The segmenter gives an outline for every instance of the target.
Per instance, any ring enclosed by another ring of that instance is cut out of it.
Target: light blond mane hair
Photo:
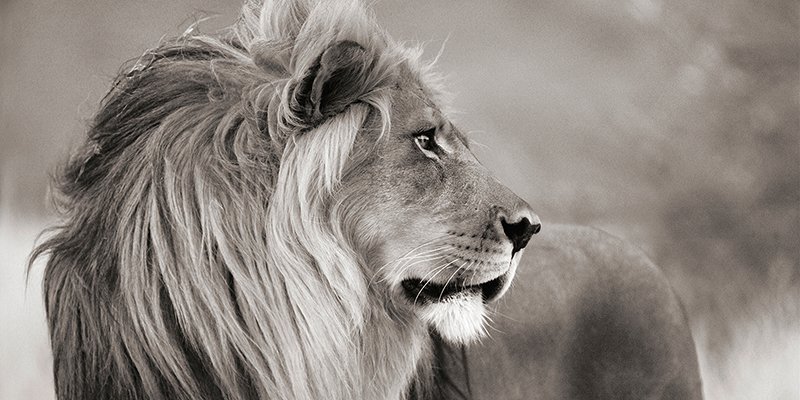
[[[335,398],[396,398],[405,396],[410,382],[427,368],[416,363],[430,355],[416,328],[389,314],[369,291],[375,265],[366,256],[374,239],[369,233],[356,235],[352,225],[358,218],[357,200],[336,192],[342,177],[359,166],[359,152],[352,149],[358,133],[373,112],[379,116],[384,135],[391,127],[389,83],[402,63],[423,82],[436,86],[428,65],[418,61],[421,50],[394,43],[358,2],[267,1],[245,3],[239,22],[222,36],[208,36],[190,32],[149,51],[119,77],[95,118],[86,144],[60,174],[60,202],[65,221],[31,258],[49,253],[44,285],[53,350],[57,393],[62,398]],[[372,61],[347,94],[348,102],[334,115],[307,109],[299,89],[327,47],[348,40],[364,48]]]

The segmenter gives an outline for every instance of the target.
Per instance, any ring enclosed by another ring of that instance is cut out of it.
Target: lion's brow
[[[450,123],[452,133],[464,144],[467,149],[471,149],[470,142],[471,142],[468,135],[463,132],[450,121],[448,120],[449,125]]]

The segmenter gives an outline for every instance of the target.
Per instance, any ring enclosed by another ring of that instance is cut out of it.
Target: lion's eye
[[[434,138],[435,136],[435,129],[432,129],[419,133],[415,136],[415,142],[421,150],[426,151],[432,151],[435,149],[436,145]]]

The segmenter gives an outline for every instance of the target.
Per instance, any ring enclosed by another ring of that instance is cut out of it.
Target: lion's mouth
[[[401,282],[404,293],[409,300],[414,303],[418,303],[439,302],[444,301],[451,297],[461,294],[467,294],[480,295],[485,303],[496,298],[501,291],[505,283],[506,277],[506,273],[499,277],[480,284],[469,285],[464,281],[454,281],[443,284],[438,284],[433,282],[415,278],[407,279]]]

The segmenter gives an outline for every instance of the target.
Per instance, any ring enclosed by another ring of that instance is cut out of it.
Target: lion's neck
[[[387,308],[380,307],[367,319],[362,342],[361,354],[363,358],[362,369],[363,398],[376,399],[406,399],[410,385],[431,361],[432,356],[430,338],[426,328],[415,316],[404,314],[395,310],[387,312]]]

